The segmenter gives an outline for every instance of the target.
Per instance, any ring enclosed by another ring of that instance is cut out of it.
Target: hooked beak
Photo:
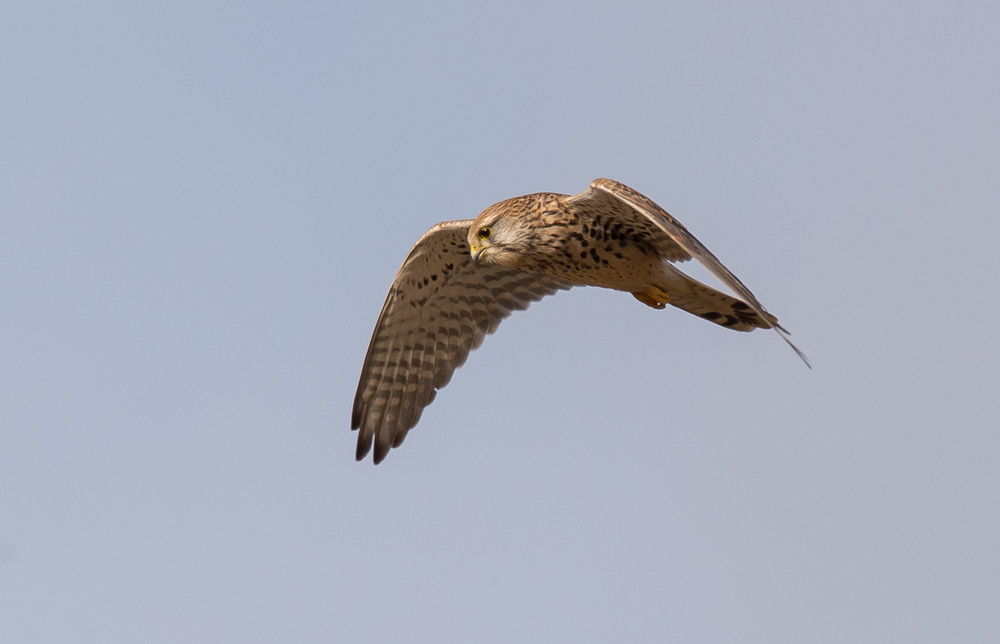
[[[484,246],[471,246],[470,250],[472,258],[475,264],[479,264],[482,256],[488,248]]]

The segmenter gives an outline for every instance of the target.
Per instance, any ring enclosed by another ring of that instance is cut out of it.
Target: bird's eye
[[[492,233],[492,229],[488,227],[484,227],[479,230],[477,235],[480,240],[484,240],[489,239]]]

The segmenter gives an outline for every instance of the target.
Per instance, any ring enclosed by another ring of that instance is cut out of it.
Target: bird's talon
[[[661,309],[665,308],[666,304],[670,302],[670,296],[666,293],[654,286],[649,288],[646,292],[636,292],[632,295],[641,302],[655,309]]]

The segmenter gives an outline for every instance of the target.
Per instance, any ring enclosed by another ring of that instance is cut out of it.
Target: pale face
[[[468,238],[471,256],[475,262],[488,265],[493,264],[501,264],[515,268],[519,254],[518,248],[522,246],[521,242],[525,232],[517,224],[517,219],[497,212],[492,207],[479,216],[469,229]]]
[[[542,202],[539,194],[518,197],[497,203],[483,211],[470,227],[468,237],[472,257],[477,263],[490,264],[498,264],[517,269],[525,269],[524,263],[536,251],[538,227],[532,224],[537,222],[537,212]]]
[[[474,262],[478,264],[479,262],[491,263],[495,256],[495,250],[493,258],[488,254],[493,248],[494,241],[496,238],[496,232],[493,225],[488,225],[484,222],[481,223],[482,216],[473,223],[469,230],[468,237],[470,252]]]

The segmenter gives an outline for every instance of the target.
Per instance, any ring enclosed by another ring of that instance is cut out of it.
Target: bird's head
[[[500,264],[514,268],[518,267],[519,260],[531,249],[531,237],[534,231],[525,224],[524,211],[523,196],[498,203],[483,211],[471,225],[468,234],[470,253],[476,264]]]

